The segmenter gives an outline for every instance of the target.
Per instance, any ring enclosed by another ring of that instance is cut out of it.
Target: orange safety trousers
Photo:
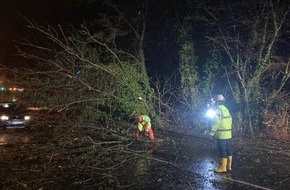
[[[147,133],[148,133],[150,141],[154,141],[154,134],[152,128],[150,128]],[[137,129],[135,136],[136,136],[136,140],[140,140],[141,134],[141,132]],[[146,125],[143,125],[143,130],[141,131],[146,131]]]

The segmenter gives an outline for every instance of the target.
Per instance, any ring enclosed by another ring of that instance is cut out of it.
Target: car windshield
[[[24,106],[18,104],[12,103],[0,103],[0,112],[25,112],[26,110]]]

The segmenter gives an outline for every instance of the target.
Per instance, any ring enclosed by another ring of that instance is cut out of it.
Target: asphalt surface
[[[129,148],[135,151],[140,155],[139,159],[133,159],[123,163],[122,167],[115,174],[120,182],[120,189],[133,190],[205,190],[247,190],[262,189],[267,190],[271,189],[280,190],[290,190],[290,149],[289,142],[277,142],[265,139],[263,140],[233,139],[233,171],[230,173],[217,174],[212,171],[218,164],[219,160],[216,145],[214,140],[205,136],[197,136],[190,132],[176,132],[165,130],[155,132],[156,139],[154,143],[147,141],[145,135],[141,143],[133,142]],[[35,131],[20,130],[20,131],[7,130],[0,133],[0,144],[5,145],[1,147],[2,156],[3,160],[0,160],[0,164],[3,170],[0,174],[2,178],[11,172],[16,172],[11,170],[7,166],[12,165],[7,161],[9,151],[16,158],[27,158],[24,154],[29,153],[29,150],[22,149],[22,144],[28,144],[32,141],[42,140],[45,147],[45,138],[49,138],[49,135],[43,136]],[[14,144],[19,146],[9,146]],[[20,155],[19,149],[22,151]]]
[[[123,175],[136,179],[136,185],[131,185],[129,189],[153,189],[168,190],[173,189],[194,190],[198,189],[219,190],[230,189],[247,190],[262,189],[267,190],[271,189],[280,190],[290,190],[290,148],[287,143],[280,142],[274,144],[267,141],[258,143],[254,141],[248,140],[233,139],[233,147],[234,151],[233,160],[233,171],[229,173],[216,174],[212,170],[218,166],[219,159],[216,145],[214,140],[203,136],[196,136],[189,133],[182,133],[166,131],[161,131],[160,133],[156,132],[156,141],[153,152],[150,148],[150,143],[146,142],[135,145],[135,149],[147,151],[147,155],[144,158],[131,163],[129,169],[134,171],[132,176],[125,172]],[[137,185],[146,182],[145,185]]]

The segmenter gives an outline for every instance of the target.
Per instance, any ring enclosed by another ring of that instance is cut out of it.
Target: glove
[[[210,136],[214,136],[215,132],[210,132],[209,136],[210,134]]]
[[[149,129],[145,129],[145,130],[148,134],[149,130]]]

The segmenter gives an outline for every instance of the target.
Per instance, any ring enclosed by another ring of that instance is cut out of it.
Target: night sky
[[[54,26],[59,24],[63,26],[67,24],[78,27],[85,19],[83,19],[86,15],[86,8],[76,4],[74,0],[0,0],[0,7],[0,64],[13,67],[21,66],[23,63],[23,57],[15,56],[16,50],[15,43],[21,39],[26,39],[29,35],[29,30],[24,26],[29,24],[25,18],[31,21],[35,21],[38,25],[46,25],[48,24]],[[170,73],[170,74],[176,70],[176,62],[174,57],[175,49],[175,36],[170,33],[172,29],[171,20],[165,11],[166,7],[166,1],[162,0],[156,2],[151,1],[150,10],[147,20],[144,49],[145,49],[146,64],[147,68],[152,75],[161,70],[165,73]],[[167,67],[163,67],[165,63]]]
[[[1,0],[0,3],[0,53],[0,64],[5,65],[14,65],[21,64],[20,57],[14,56],[16,50],[15,45],[15,41],[17,41],[21,38],[25,38],[28,32],[25,26],[28,22],[22,17],[25,17],[31,21],[35,21],[40,24],[61,24],[65,23],[70,20],[71,16],[69,0]]]
[[[85,19],[89,14],[86,8],[78,5],[75,0],[0,0],[0,64],[14,69],[18,67],[24,66],[31,61],[17,55],[17,50],[16,46],[18,42],[34,37],[26,26],[29,24],[28,20],[36,23],[40,26],[44,26],[48,25],[52,26],[61,25],[61,26],[72,25],[78,27]],[[165,0],[160,0],[158,3],[151,7],[150,14],[148,18],[146,36],[144,41],[151,41],[144,46],[145,52],[146,65],[150,74],[152,78],[157,75],[159,75],[162,69],[162,73],[172,73],[176,68],[176,63],[173,55],[176,49],[171,48],[172,44],[163,44],[167,41],[174,42],[176,38],[170,39],[173,36],[165,36],[164,34],[172,29],[169,24],[170,21],[162,11],[164,11],[164,4]],[[94,7],[90,7],[90,11],[94,11],[93,15],[98,14]],[[128,0],[128,4],[133,1]],[[156,16],[151,14],[161,14]],[[166,25],[170,27],[163,27]]]

